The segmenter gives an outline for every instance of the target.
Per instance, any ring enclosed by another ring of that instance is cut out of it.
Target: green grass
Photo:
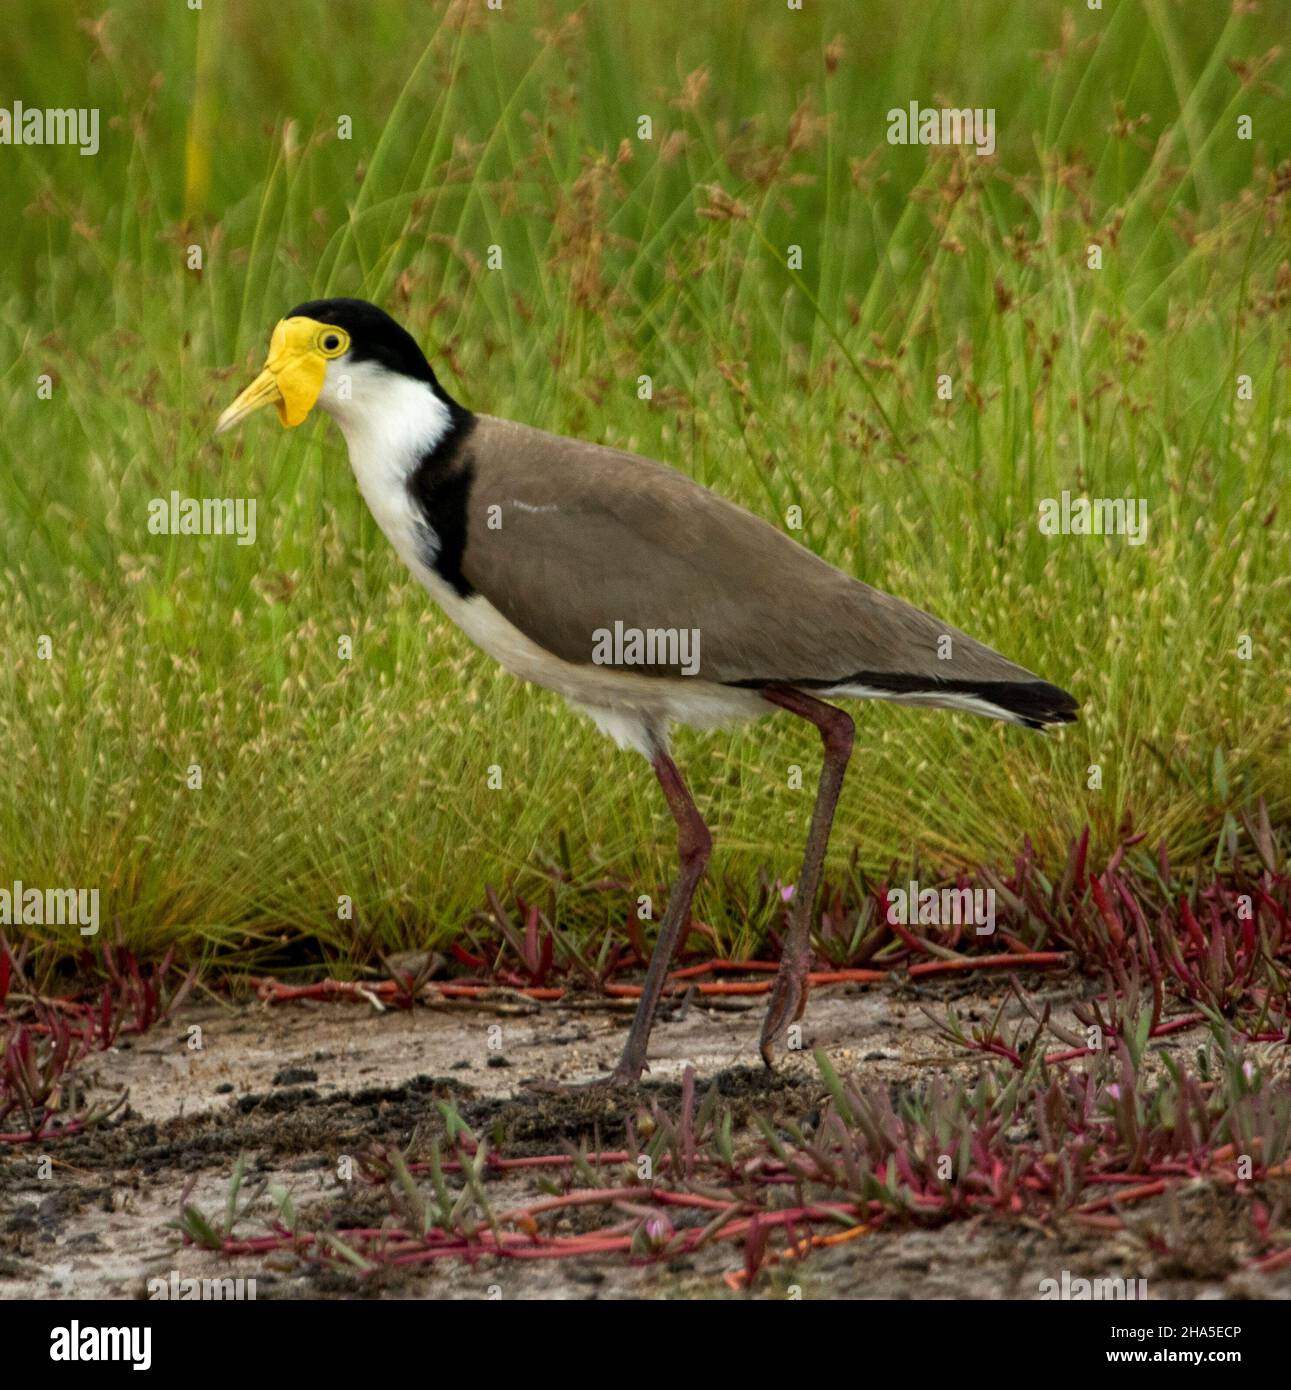
[[[1048,741],[965,716],[865,705],[831,850],[877,871],[914,851],[939,867],[1007,857],[1026,833],[1051,858],[1087,820],[1105,848],[1128,819],[1186,864],[1210,854],[1227,812],[1267,796],[1275,822],[1291,809],[1289,622],[1287,63],[1251,67],[1283,37],[1275,7],[1233,17],[1227,6],[1110,0],[1105,7],[844,0],[698,0],[688,5],[425,5],[209,0],[202,10],[126,1],[22,7],[6,15],[7,102],[102,109],[102,151],[0,146],[2,443],[0,665],[0,883],[100,885],[104,916],[140,948],[174,937],[226,948],[312,934],[343,952],[353,927],[335,918],[338,895],[353,897],[365,927],[391,946],[447,934],[481,903],[485,882],[530,885],[566,844],[579,877],[609,872],[653,888],[672,873],[673,830],[647,767],[610,747],[554,697],[505,677],[433,610],[364,511],[337,433],[321,418],[288,433],[266,418],[215,444],[209,427],[260,363],[273,322],[297,300],[328,291],[374,298],[410,326],[455,394],[475,408],[663,458],[773,521],[801,506],[804,543],[844,569],[933,611],[1078,694],[1083,722]],[[677,754],[718,837],[713,878],[697,908],[733,941],[758,871],[794,878],[819,758],[814,732],[784,717],[732,734],[680,734]],[[886,144],[887,109],[911,102],[997,108],[996,158]],[[170,493],[257,498],[258,544],[149,534],[146,506]],[[1148,499],[1148,542],[1040,534],[1038,503],[1062,492]]]

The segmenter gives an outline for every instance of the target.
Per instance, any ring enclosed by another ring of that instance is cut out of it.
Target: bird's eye
[[[327,334],[323,340],[323,347],[328,351],[335,351],[340,345],[340,339],[334,334]]]

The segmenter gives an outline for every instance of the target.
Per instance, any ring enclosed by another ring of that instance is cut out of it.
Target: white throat
[[[440,442],[453,424],[449,408],[428,385],[369,362],[349,363],[343,357],[331,363],[317,404],[335,419],[345,438],[350,461],[360,490],[372,514],[403,559],[416,570],[421,540],[407,485],[409,477],[419,460]]]
[[[370,362],[350,362],[345,357],[330,364],[318,402],[339,424],[358,472],[357,455],[383,457],[387,470],[406,474],[416,461],[439,442],[452,424],[449,408],[428,383],[420,382]]]

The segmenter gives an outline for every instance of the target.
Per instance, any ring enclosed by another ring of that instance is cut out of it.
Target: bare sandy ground
[[[97,1094],[128,1088],[129,1108],[113,1124],[37,1151],[15,1145],[0,1153],[0,1298],[144,1297],[151,1277],[255,1278],[257,1297],[382,1296],[407,1298],[733,1296],[721,1276],[742,1261],[735,1247],[709,1247],[684,1260],[636,1266],[619,1258],[559,1262],[483,1259],[470,1266],[442,1261],[409,1274],[360,1276],[302,1263],[288,1253],[224,1260],[182,1243],[174,1225],[183,1192],[204,1212],[222,1213],[234,1162],[245,1153],[249,1180],[288,1188],[297,1209],[345,1225],[378,1222],[381,1212],[337,1178],[337,1159],[378,1141],[405,1146],[442,1127],[435,1098],[452,1099],[470,1123],[505,1135],[508,1151],[552,1152],[599,1132],[607,1145],[652,1091],[671,1098],[686,1064],[696,1067],[701,1089],[716,1079],[723,1092],[765,1115],[805,1118],[824,1096],[809,1048],[823,1046],[838,1069],[897,1086],[937,1074],[973,1076],[980,1061],[953,1055],[917,1006],[956,997],[961,1016],[994,1009],[998,997],[990,985],[953,983],[926,990],[846,987],[812,993],[802,1053],[785,1055],[776,1074],[765,1073],[756,1054],[762,1000],[682,1003],[657,1025],[645,1091],[629,1098],[598,1090],[554,1094],[534,1081],[577,1083],[604,1073],[617,1057],[631,1007],[532,1004],[516,999],[381,1012],[363,1003],[197,1004],[143,1038],[95,1057],[86,1074]],[[1139,1206],[1143,1229],[1111,1236],[993,1219],[873,1234],[776,1269],[758,1292],[767,1297],[1035,1298],[1041,1280],[1061,1275],[1145,1277],[1155,1297],[1288,1297],[1291,1271],[1259,1277],[1239,1269],[1234,1199],[1201,1187],[1178,1199],[1189,1255],[1160,1260],[1151,1253],[1151,1227],[1166,1217],[1150,1203]],[[1172,1048],[1196,1046],[1197,1036],[1170,1039]],[[508,1177],[514,1197],[533,1190]]]

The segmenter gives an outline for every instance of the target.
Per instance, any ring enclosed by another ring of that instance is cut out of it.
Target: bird
[[[360,494],[395,551],[451,621],[482,650],[519,678],[557,692],[619,744],[649,760],[677,827],[678,867],[621,1057],[605,1082],[636,1083],[645,1071],[652,1024],[711,852],[713,838],[671,753],[672,727],[714,728],[786,710],[816,726],[823,744],[822,766],[808,836],[758,1045],[764,1062],[773,1066],[776,1044],[806,1008],[815,897],[855,731],[853,719],[833,699],[868,699],[967,711],[1038,731],[1077,719],[1077,699],[948,624],[835,568],[792,537],[665,463],[470,410],[447,392],[414,337],[378,306],[355,298],[323,298],[298,304],[273,328],[265,368],[217,419],[216,435],[272,404],[283,426],[296,427],[318,407],[340,427]]]

